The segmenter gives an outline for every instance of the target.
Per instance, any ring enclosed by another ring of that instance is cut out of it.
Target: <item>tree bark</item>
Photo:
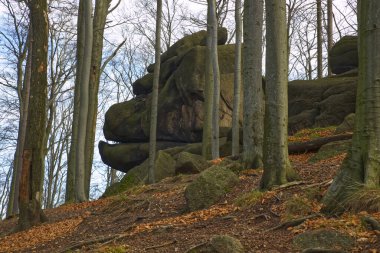
[[[240,152],[239,149],[240,145],[239,140],[240,139],[239,135],[240,123],[239,124],[240,118],[240,104],[241,82],[241,55],[242,33],[242,27],[241,0],[236,0],[235,5],[235,21],[236,29],[235,56],[234,84],[234,97],[233,104],[232,127],[232,156],[238,156]]]
[[[157,123],[158,96],[159,79],[160,65],[161,43],[161,33],[162,11],[162,0],[157,0],[157,7],[156,30],[155,53],[155,60],[153,81],[152,96],[152,100],[150,120],[150,133],[149,156],[149,162],[148,183],[155,183],[155,167],[156,145]]]
[[[47,61],[48,39],[48,23],[47,0],[36,0],[29,3],[33,39],[32,54],[32,66],[29,105],[25,144],[23,152],[23,174],[29,180],[24,180],[20,185],[20,193],[26,189],[27,193],[24,198],[20,198],[20,215],[18,225],[18,229],[26,229],[43,221],[43,213],[41,209],[42,188],[41,187],[43,179],[42,169],[44,166],[44,139],[46,119],[47,87]]]
[[[212,35],[212,39],[210,57],[212,66],[213,74],[213,97],[212,120],[212,159],[216,159],[219,158],[219,112],[220,90],[220,75],[218,59],[217,38],[217,30],[218,26],[216,14],[216,4],[215,0],[208,0],[209,10],[208,16],[210,14],[211,25],[210,27]]]
[[[203,125],[202,148],[202,154],[205,159],[210,160],[212,159],[212,119],[213,97],[214,90],[213,81],[213,72],[211,62],[211,46],[212,44],[211,15],[207,15],[207,43],[206,48],[205,67],[206,65],[205,74],[205,79],[204,102],[204,121]],[[208,4],[208,14],[210,11],[210,7]]]
[[[266,89],[265,118],[265,128],[263,153],[264,171],[261,183],[261,189],[268,189],[276,185],[282,185],[290,180],[294,179],[295,173],[291,167],[288,155],[288,134],[287,130],[288,124],[288,90],[287,92],[288,78],[287,45],[286,16],[286,5],[285,0],[266,0],[266,22],[267,28],[266,36],[267,40],[266,47]]]
[[[96,0],[96,4],[95,9],[93,25],[93,44],[92,51],[91,68],[89,86],[89,104],[87,120],[86,140],[85,149],[85,185],[86,197],[89,197],[90,184],[94,150],[96,126],[96,123],[98,111],[98,95],[101,70],[104,31],[109,8],[112,0]]]
[[[74,102],[72,125],[71,140],[68,161],[67,174],[66,185],[65,202],[70,203],[75,202],[76,198],[75,181],[76,183],[76,165],[78,141],[79,116],[80,98],[80,90],[81,80],[79,75],[83,72],[83,67],[84,51],[85,43],[84,26],[83,15],[81,15],[84,11],[84,1],[80,1],[79,4],[77,27],[77,40],[76,63],[76,73],[74,93]]]
[[[245,168],[257,168],[262,167],[264,124],[264,93],[262,83],[262,46],[263,24],[263,0],[246,0],[244,3],[245,10],[244,21],[244,25],[243,68],[243,85],[244,89],[243,114],[243,159]]]
[[[322,0],[316,0],[317,6],[317,75],[318,79],[322,78],[323,76],[323,60],[322,53],[323,55],[322,49],[323,51],[322,38],[323,37],[322,30]]]
[[[18,65],[18,89],[22,89],[21,94],[19,94],[20,110],[20,117],[16,150],[13,165],[14,170],[13,171],[11,186],[7,210],[7,217],[17,214],[19,211],[19,205],[18,205],[20,181],[22,169],[22,151],[24,148],[26,133],[28,111],[30,90],[31,64],[32,36],[32,31],[30,26],[28,33],[27,43],[24,50],[25,54],[27,54],[27,61],[26,63],[24,77],[22,77],[23,73],[22,68],[22,64],[26,55],[21,55],[20,61]]]
[[[328,53],[329,53],[332,48],[333,44],[333,7],[332,0],[327,0],[327,35]],[[328,76],[330,76],[332,75],[331,66],[330,60],[329,59],[328,66]]]
[[[380,45],[380,11],[380,1],[376,0],[369,0],[367,1],[359,1],[358,15],[359,25],[359,73],[356,106],[355,129],[351,149],[342,165],[340,172],[334,180],[323,200],[325,205],[324,212],[338,213],[344,211],[347,198],[357,190],[364,188],[378,189],[380,186],[380,161],[379,157],[380,141]]]
[[[76,169],[75,180],[76,202],[83,202],[87,200],[85,186],[85,145],[87,125],[87,119],[89,100],[89,79],[91,67],[91,60],[93,36],[92,17],[92,0],[81,0],[84,1],[83,6],[83,30],[85,39],[84,50],[82,72],[77,74],[77,78],[79,78],[80,89],[79,118],[78,133],[77,137],[78,145],[76,149],[76,158],[75,165]]]

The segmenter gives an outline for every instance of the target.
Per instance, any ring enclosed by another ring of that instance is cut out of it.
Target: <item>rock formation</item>
[[[157,148],[161,150],[190,143],[197,143],[201,142],[203,124],[203,112],[205,77],[206,32],[202,31],[185,37],[177,42],[162,55],[160,76],[160,83],[158,109]],[[102,159],[106,164],[118,170],[126,172],[144,161],[148,156],[149,129],[152,77],[153,64],[147,68],[148,74],[135,82],[132,87],[136,97],[131,100],[116,104],[110,107],[105,116],[104,134],[107,140],[117,142],[118,144],[108,144],[100,141],[99,148]],[[289,82],[289,132],[293,133],[306,127],[337,125],[341,123],[347,114],[354,113],[357,77],[333,77],[310,81],[295,81]],[[220,120],[220,137],[226,137],[231,126],[233,97],[234,45],[224,45],[227,39],[227,33],[225,29],[219,29],[218,50],[221,79]],[[229,146],[225,145],[220,147],[224,153],[228,153]],[[200,144],[196,144],[195,154],[199,154],[201,148]],[[183,148],[186,152],[191,152]]]
[[[329,53],[329,61],[332,73],[337,74],[341,74],[349,71],[358,68],[358,40],[357,36],[345,36],[334,45]]]

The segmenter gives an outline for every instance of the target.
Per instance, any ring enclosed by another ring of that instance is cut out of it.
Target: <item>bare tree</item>
[[[235,59],[234,82],[234,96],[233,113],[232,118],[233,116],[232,127],[232,156],[238,156],[240,152],[239,151],[240,143],[239,139],[240,139],[239,135],[240,123],[239,125],[240,117],[240,97],[241,91],[240,93],[241,87],[241,55],[242,27],[241,0],[236,0],[235,5],[235,15],[236,31],[235,54]]]
[[[287,46],[285,0],[266,0],[266,37],[267,41],[266,60],[266,82],[265,127],[263,152],[264,172],[261,182],[261,188],[268,189],[276,185],[281,185],[294,178],[295,173],[291,167],[288,155],[288,145],[287,141],[288,135],[287,131],[288,115],[287,87],[288,79]]]
[[[32,65],[30,92],[30,96],[25,144],[23,152],[23,156],[22,173],[20,187],[20,215],[18,225],[19,229],[25,229],[30,227],[43,221],[43,214],[41,207],[43,173],[44,163],[43,155],[46,118],[47,82],[48,28],[48,18],[47,1],[43,0],[37,0],[29,3],[31,24],[31,28],[33,36],[32,55]]]
[[[245,3],[244,26],[244,38],[243,79],[244,92],[243,111],[243,161],[246,168],[257,168],[262,166],[264,123],[264,92],[262,84],[262,47],[263,25],[263,0],[246,0]]]
[[[149,166],[148,179],[149,183],[155,183],[155,166],[156,146],[157,124],[158,93],[159,80],[160,66],[161,44],[161,33],[162,11],[162,0],[157,0],[156,28],[155,45],[155,60],[153,81],[152,96],[151,112],[150,117],[150,132],[149,155]]]

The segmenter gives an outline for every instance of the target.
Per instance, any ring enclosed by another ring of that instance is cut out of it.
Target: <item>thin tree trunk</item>
[[[243,112],[243,160],[245,168],[255,168],[262,167],[264,124],[264,93],[262,83],[262,46],[263,24],[263,0],[247,0],[243,3],[245,4],[244,29],[244,51],[243,80],[244,93]]]
[[[157,0],[157,9],[156,28],[155,51],[155,60],[153,81],[152,96],[152,100],[150,120],[150,132],[149,155],[149,162],[148,183],[155,183],[155,167],[156,145],[157,123],[158,97],[159,78],[160,66],[161,42],[161,33],[162,11],[162,0]]]
[[[81,202],[88,200],[86,196],[85,183],[85,145],[87,125],[87,119],[89,100],[89,80],[91,65],[92,42],[93,38],[92,13],[92,0],[83,0],[83,15],[85,43],[83,61],[83,66],[82,73],[79,73],[80,87],[79,121],[77,141],[78,141],[78,145],[76,149],[76,160],[75,164],[76,170],[75,179],[76,197],[76,201]]]
[[[347,199],[358,190],[363,188],[374,189],[379,189],[380,185],[380,162],[379,158],[380,140],[380,34],[380,11],[380,1],[376,0],[370,0],[366,1],[359,1],[358,15],[359,25],[359,73],[356,106],[355,129],[351,149],[342,165],[342,168],[330,187],[323,201],[325,205],[324,211],[329,212],[338,213],[345,210],[345,205],[350,204]]]
[[[32,41],[32,30],[30,26],[28,37],[25,53],[28,53],[24,76],[23,81],[21,77],[22,75],[22,70],[18,72],[18,81],[23,82],[22,93],[20,97],[20,117],[17,143],[14,161],[13,165],[14,169],[12,177],[11,190],[9,197],[7,212],[7,217],[17,214],[19,211],[19,202],[18,204],[20,182],[22,166],[22,151],[24,148],[26,133],[27,122],[29,101],[30,89],[31,67],[31,61]]]
[[[89,103],[87,121],[85,152],[85,187],[86,197],[89,198],[91,175],[93,159],[97,116],[98,112],[98,96],[100,77],[101,73],[100,69],[101,69],[103,45],[103,39],[105,26],[109,7],[112,0],[96,0],[95,10],[93,24],[93,44],[92,51],[91,68],[89,86]]]
[[[206,48],[205,67],[206,65],[205,73],[205,77],[204,100],[204,120],[203,125],[202,148],[202,154],[205,159],[210,160],[212,159],[212,119],[213,97],[214,90],[213,83],[213,72],[211,64],[211,49],[212,39],[211,20],[211,16],[207,14],[207,43]],[[208,14],[210,11],[210,7],[208,4]]]
[[[329,53],[333,45],[333,7],[332,0],[327,0],[327,35],[328,53]],[[328,76],[330,76],[332,75],[331,66],[330,60],[329,59],[328,66]]]
[[[323,34],[322,33],[322,0],[316,0],[317,2],[317,76],[319,79],[323,77],[323,62],[322,53],[323,55],[322,49],[323,51],[322,38]]]
[[[220,77],[217,46],[217,29],[218,27],[216,13],[216,4],[215,0],[208,0],[208,4],[210,5],[209,12],[210,17],[211,21],[211,27],[212,39],[210,57],[212,66],[213,74],[213,98],[212,119],[212,159],[216,159],[219,158],[219,112],[220,90]]]
[[[44,216],[41,207],[41,200],[42,196],[41,187],[43,178],[42,171],[44,163],[44,145],[43,141],[45,132],[46,116],[47,90],[47,61],[48,39],[48,23],[47,0],[35,0],[29,4],[31,16],[32,32],[33,36],[32,65],[29,105],[25,144],[23,152],[23,170],[22,174],[26,176],[28,180],[23,181],[20,185],[20,214],[18,226],[19,229],[25,229],[30,227],[43,221]],[[21,193],[26,190],[26,194]]]
[[[288,135],[287,129],[288,125],[288,79],[287,45],[285,0],[266,0],[266,37],[267,41],[266,46],[266,96],[265,119],[265,128],[263,153],[264,171],[261,183],[261,189],[268,189],[276,185],[280,185],[285,183],[294,178],[294,172],[291,167],[288,155],[288,145],[287,141]]]
[[[239,125],[240,117],[240,104],[241,82],[241,53],[242,27],[241,0],[236,0],[235,5],[236,40],[235,45],[235,60],[234,83],[234,96],[232,122],[232,156],[238,156],[240,152],[239,149],[240,148],[239,135],[240,123]]]
[[[78,16],[77,27],[77,41],[76,64],[76,75],[74,93],[74,98],[72,127],[70,148],[68,160],[67,175],[66,183],[65,202],[70,203],[75,202],[76,198],[75,181],[76,183],[76,162],[78,143],[79,114],[80,100],[80,90],[81,80],[80,75],[83,71],[83,63],[84,55],[85,39],[84,30],[85,30],[82,13],[84,12],[84,1],[80,1],[79,4]]]

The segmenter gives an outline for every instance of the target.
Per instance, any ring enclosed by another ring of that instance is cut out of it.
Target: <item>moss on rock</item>
[[[215,165],[200,173],[199,177],[186,187],[185,192],[185,196],[188,210],[191,211],[207,208],[214,204],[234,186],[239,180],[237,176],[230,170],[226,168],[216,165]]]

